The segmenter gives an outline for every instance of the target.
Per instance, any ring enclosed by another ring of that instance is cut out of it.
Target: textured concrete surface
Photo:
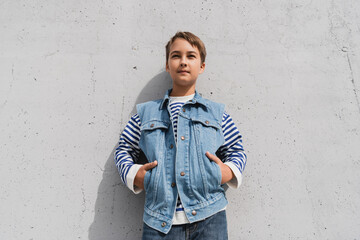
[[[205,97],[225,103],[242,134],[249,157],[242,187],[238,190],[228,189],[228,215],[230,239],[359,239],[360,233],[360,103],[360,2],[355,0],[235,1],[110,1],[43,1],[27,0],[10,1],[2,0],[0,4],[0,157],[1,192],[0,197],[0,239],[131,239],[137,239],[141,236],[143,195],[134,195],[123,186],[113,163],[112,155],[121,131],[134,110],[134,104],[162,96],[171,83],[164,69],[164,45],[177,30],[189,30],[200,36],[207,46],[208,54],[206,71],[199,79],[197,88]]]

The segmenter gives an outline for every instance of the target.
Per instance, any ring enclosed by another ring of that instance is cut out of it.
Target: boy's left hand
[[[234,178],[234,174],[228,165],[224,164],[217,156],[212,154],[208,152],[206,152],[206,156],[211,160],[218,164],[221,170],[222,177],[221,184],[223,184],[229,181],[233,178]]]

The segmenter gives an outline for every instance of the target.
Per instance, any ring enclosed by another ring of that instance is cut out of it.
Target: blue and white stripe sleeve
[[[232,180],[227,183],[230,187],[234,188],[238,188],[241,184],[242,178],[242,174],[246,165],[247,157],[242,144],[242,137],[239,131],[235,125],[230,115],[224,112],[222,120],[222,128],[225,140],[225,142],[219,149],[220,157],[225,164],[229,166],[233,172],[235,176]]]
[[[140,151],[139,145],[140,133],[141,133],[140,129],[141,123],[138,114],[134,114],[131,118],[125,127],[121,134],[118,146],[114,154],[114,159],[120,175],[122,180],[127,186],[131,190],[136,194],[141,192],[142,190],[134,186],[134,180],[136,175],[138,171],[142,165],[134,163],[134,159],[138,159]]]

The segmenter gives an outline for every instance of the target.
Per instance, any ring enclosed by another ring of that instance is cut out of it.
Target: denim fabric
[[[196,91],[194,98],[183,105],[178,114],[177,140],[175,140],[168,107],[170,89],[163,99],[152,101],[137,105],[137,111],[141,121],[139,146],[150,163],[157,160],[158,165],[145,173],[144,186],[146,194],[144,212],[144,222],[149,226],[161,232],[166,233],[170,231],[178,194],[179,194],[186,215],[190,223],[196,222],[206,218],[218,212],[227,205],[224,189],[221,185],[221,174],[220,167],[214,162],[209,160],[205,154],[207,150],[214,155],[224,142],[224,138],[221,126],[224,109],[224,105],[202,98]]]
[[[227,225],[226,215],[225,210],[220,212],[219,212],[212,216],[201,221],[189,224],[179,225],[174,225],[171,229],[167,235],[154,229],[148,226],[144,222],[143,231],[143,235],[142,239],[145,240],[194,240],[228,240]]]

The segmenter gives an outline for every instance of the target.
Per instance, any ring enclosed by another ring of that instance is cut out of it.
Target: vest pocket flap
[[[169,123],[157,120],[150,120],[143,124],[142,123],[140,129],[141,131],[146,130],[163,129],[168,129],[169,125]]]
[[[215,119],[211,118],[208,119],[200,117],[195,117],[197,118],[192,118],[193,123],[194,122],[198,122],[204,125],[204,126],[211,127],[218,129],[222,128],[221,127],[220,125]]]

